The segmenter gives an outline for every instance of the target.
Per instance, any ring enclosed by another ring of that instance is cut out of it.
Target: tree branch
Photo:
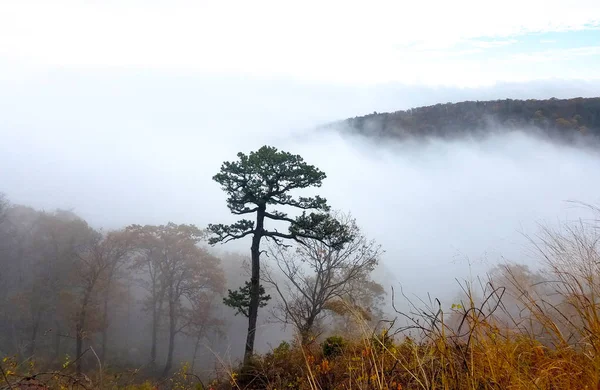
[[[253,208],[251,209],[246,207],[240,210],[234,210],[232,209],[230,210],[232,214],[239,215],[250,214],[256,212],[258,209],[258,207]]]
[[[219,242],[224,243],[234,240],[240,239],[255,232],[254,227],[254,222],[249,220],[242,220],[230,225],[216,224],[218,225],[209,224],[208,229],[214,236],[208,239],[209,245],[214,245]]]
[[[270,213],[265,211],[264,213],[265,217],[269,218],[273,220],[285,221],[293,224],[295,221],[294,219],[287,217],[287,214],[277,211],[272,212],[274,213]]]

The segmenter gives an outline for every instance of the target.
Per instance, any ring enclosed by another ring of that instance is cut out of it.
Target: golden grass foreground
[[[215,374],[212,382],[203,381],[184,365],[173,377],[161,381],[137,380],[134,373],[109,374],[100,370],[82,377],[75,377],[68,361],[62,370],[44,373],[37,372],[33,362],[18,363],[7,358],[1,363],[0,379],[4,388],[17,389],[67,388],[140,389],[271,389],[311,389],[461,390],[600,389],[600,256],[598,250],[600,231],[596,220],[563,226],[560,230],[542,229],[539,235],[531,239],[537,254],[541,255],[543,267],[535,271],[517,264],[504,264],[491,271],[488,279],[460,283],[464,298],[445,307],[438,299],[414,305],[400,290],[397,295],[405,298],[404,309],[396,309],[396,319],[381,322],[373,328],[365,323],[360,313],[356,313],[355,320],[361,330],[359,336],[336,335],[304,345],[283,342],[269,353],[255,357],[249,366],[235,368],[225,367]]]

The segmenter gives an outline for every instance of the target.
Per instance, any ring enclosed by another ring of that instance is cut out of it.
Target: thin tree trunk
[[[254,346],[260,295],[260,243],[263,233],[264,221],[266,206],[262,204],[257,211],[257,220],[256,229],[253,236],[251,251],[251,279],[249,317],[249,323],[246,343],[244,357],[244,365],[248,364],[254,352]]]
[[[39,327],[39,318],[37,319],[33,325],[30,343],[29,354],[28,352],[29,357],[34,356],[36,348],[36,343],[37,335]]]
[[[105,362],[107,353],[106,354],[107,348],[107,330],[106,328],[102,330],[101,339],[101,353],[100,358],[101,362]]]
[[[12,338],[14,349],[14,353],[18,355],[22,354],[22,347],[21,349],[22,341],[17,330],[14,322],[12,322],[11,326],[12,334]]]
[[[194,349],[194,351],[191,365],[190,370],[191,373],[194,373],[194,369],[197,357],[197,354],[199,347],[202,335],[199,333],[197,337]]]
[[[61,340],[61,335],[60,337],[61,331],[60,325],[57,320],[56,322],[55,320],[55,324],[54,343],[54,360],[59,362],[60,358]]]
[[[76,348],[75,359],[77,359],[76,364],[76,372],[77,374],[81,374],[82,370],[82,359],[80,358],[82,353],[83,347],[83,339],[82,332],[83,334],[82,325],[78,322],[77,326],[76,327]]]
[[[32,326],[32,330],[29,349],[28,353],[28,357],[34,356],[36,348],[36,346],[37,336],[41,319],[41,311],[38,310],[34,317]]]
[[[75,359],[77,359],[76,364],[76,373],[81,375],[82,369],[82,361],[81,356],[83,352],[83,335],[85,323],[87,307],[91,294],[93,288],[93,284],[88,287],[84,295],[80,312],[77,319],[76,328],[76,348]]]
[[[156,360],[157,348],[158,314],[158,309],[155,301],[153,305],[152,328],[152,334],[150,358],[150,364],[154,367]]]
[[[131,298],[132,300],[131,293],[131,286],[128,282],[127,305],[127,329],[129,333],[128,336],[132,335],[131,334],[130,332],[131,326]],[[130,341],[131,337],[126,337],[125,340],[126,346],[126,350],[129,351],[130,347]]]
[[[171,370],[172,366],[174,349],[175,345],[176,327],[176,322],[175,303],[170,300],[169,305],[169,340],[167,359],[163,372],[162,376],[165,377],[168,375]]]
[[[160,322],[162,312],[164,292],[159,292],[155,299],[153,317],[152,343],[151,354],[151,359],[150,366],[154,369],[156,368],[157,346],[157,338]]]
[[[104,297],[103,316],[103,321],[104,321],[102,329],[101,340],[101,353],[100,360],[104,363],[107,355],[107,350],[108,328],[109,324],[108,317],[108,305],[110,290],[110,283],[112,278],[112,274],[108,280]]]

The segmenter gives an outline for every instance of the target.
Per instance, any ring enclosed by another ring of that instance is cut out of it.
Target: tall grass
[[[321,344],[281,346],[270,353],[257,358],[246,374],[253,380],[236,384],[241,388],[294,389],[471,389],[600,389],[600,258],[599,253],[600,231],[596,220],[563,225],[559,229],[541,228],[539,234],[529,238],[543,268],[536,272],[517,264],[501,264],[485,279],[462,282],[463,300],[444,304],[438,300],[414,303],[400,291],[396,294],[407,302],[408,310],[396,310],[397,318],[374,329],[366,324],[359,312],[354,316],[362,331],[362,337],[350,339],[336,339],[339,347],[334,354],[325,347],[330,339]]]
[[[529,238],[542,266],[537,272],[518,264],[503,264],[494,269],[486,278],[460,282],[463,298],[456,302],[442,302],[436,299],[413,302],[400,290],[393,293],[396,318],[372,326],[366,322],[363,314],[350,304],[347,309],[360,332],[358,336],[335,335],[303,345],[297,340],[289,344],[284,342],[269,353],[253,358],[249,365],[236,369],[223,370],[214,382],[206,385],[183,370],[178,379],[151,385],[158,388],[267,389],[306,389],[315,390],[338,389],[421,389],[425,390],[540,389],[600,389],[600,257],[599,252],[600,226],[595,219],[565,225],[557,229],[541,228],[539,234]],[[19,382],[15,368],[4,361],[1,374],[15,389]],[[397,300],[403,300],[405,309],[397,309]],[[116,388],[108,381],[104,381],[104,388]],[[60,379],[59,373],[53,373],[56,380]],[[138,388],[148,388],[147,382]]]

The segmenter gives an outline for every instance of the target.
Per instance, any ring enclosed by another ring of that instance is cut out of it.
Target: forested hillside
[[[531,130],[538,129],[551,136],[568,139],[578,135],[600,135],[600,98],[589,98],[557,99],[553,98],[546,100],[522,100],[470,101],[455,103],[439,104],[390,113],[376,113],[344,120],[342,124],[348,125],[351,130],[364,135],[400,138],[415,137],[437,137],[450,138],[476,134],[479,130],[494,129],[510,130],[519,129]]]

